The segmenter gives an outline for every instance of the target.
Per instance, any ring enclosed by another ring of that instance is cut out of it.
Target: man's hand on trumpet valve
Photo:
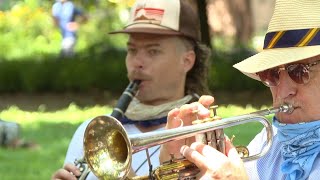
[[[187,126],[192,125],[192,121],[199,119],[203,119],[208,117],[210,116],[210,112],[208,109],[210,105],[214,102],[214,98],[211,96],[201,96],[197,103],[195,102],[190,104],[186,104],[180,107],[180,109],[176,108],[172,110],[168,113],[168,120],[166,125],[166,129],[178,128],[182,126]],[[193,138],[189,138],[177,141],[173,141],[168,143],[163,144],[161,147],[160,158],[160,162],[162,163],[168,161],[172,158],[172,154],[175,158],[181,158],[180,148],[184,145],[188,145],[190,146],[195,140],[194,136]],[[194,112],[197,111],[197,113]]]
[[[226,140],[226,148],[225,149],[226,155],[208,145],[203,144],[199,142],[195,142],[195,138],[189,138],[185,140],[174,141],[167,143],[162,146],[160,157],[161,162],[164,162],[170,160],[170,156],[172,153],[176,159],[183,156],[196,165],[200,170],[200,172],[197,179],[248,179],[243,163],[237,151],[229,140]],[[201,96],[198,102],[193,103],[184,105],[169,112],[168,116],[167,129],[175,128],[179,128],[181,126],[187,126],[192,124],[192,121],[199,119],[204,119],[210,117],[210,113],[209,109],[210,105],[214,102],[214,98],[211,96]]]
[[[200,170],[200,172],[197,177],[197,179],[207,180],[210,179],[227,179],[244,180],[248,179],[245,168],[244,167],[243,162],[239,156],[236,149],[229,140],[226,140],[226,155],[223,154],[210,146],[198,142],[194,142],[191,146],[183,146],[181,149],[181,154],[191,162],[195,164]]]
[[[77,176],[80,176],[81,174],[80,169],[79,171],[78,167],[73,164],[69,163],[68,163],[64,165],[64,167],[58,170],[53,174],[51,179],[54,180],[77,180]]]

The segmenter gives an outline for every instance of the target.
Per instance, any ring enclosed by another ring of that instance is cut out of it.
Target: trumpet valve
[[[212,105],[214,106],[210,106],[209,109],[211,114],[211,118],[212,117],[217,115],[216,109],[218,108],[218,105]]]
[[[210,121],[221,120],[222,118],[221,117],[217,115],[217,111],[216,111],[218,107],[218,105],[213,105],[215,106],[210,106],[209,111],[210,109]]]
[[[204,122],[205,121],[201,120],[197,119],[197,120],[192,121],[192,125],[200,124]]]

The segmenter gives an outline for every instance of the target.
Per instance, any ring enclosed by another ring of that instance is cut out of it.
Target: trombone
[[[92,172],[100,179],[125,179],[130,170],[132,158],[132,154],[150,147],[194,136],[200,133],[204,133],[251,122],[255,122],[258,121],[265,126],[267,134],[267,144],[261,153],[246,157],[243,158],[243,161],[250,161],[260,158],[268,152],[272,144],[273,133],[271,123],[264,116],[271,114],[281,112],[290,113],[295,109],[290,105],[282,105],[282,106],[274,108],[263,110],[248,114],[226,118],[220,120],[172,129],[170,129],[154,132],[128,135],[120,122],[115,118],[111,116],[99,116],[93,119],[88,125],[84,135],[84,151],[86,160]],[[157,174],[162,170],[156,169],[153,175],[133,179],[149,179],[151,176],[155,179],[164,179],[161,174]],[[179,173],[174,175],[178,179],[182,179]],[[177,170],[173,170],[172,173],[177,173]],[[171,173],[168,177],[172,177]]]

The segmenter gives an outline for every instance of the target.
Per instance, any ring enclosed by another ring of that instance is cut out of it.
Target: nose
[[[144,55],[140,52],[138,52],[133,56],[131,56],[129,62],[130,60],[133,67],[135,70],[139,70],[144,69],[145,63],[144,59]]]
[[[279,85],[275,87],[278,97],[279,98],[283,99],[283,100],[291,97],[296,95],[297,91],[297,84],[290,78],[289,74],[285,71],[281,71],[279,75]]]

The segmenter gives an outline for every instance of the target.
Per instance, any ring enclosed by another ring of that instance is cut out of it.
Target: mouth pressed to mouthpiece
[[[290,114],[294,111],[295,107],[291,104],[287,104],[287,103],[283,105],[282,104],[280,112],[284,112]]]

